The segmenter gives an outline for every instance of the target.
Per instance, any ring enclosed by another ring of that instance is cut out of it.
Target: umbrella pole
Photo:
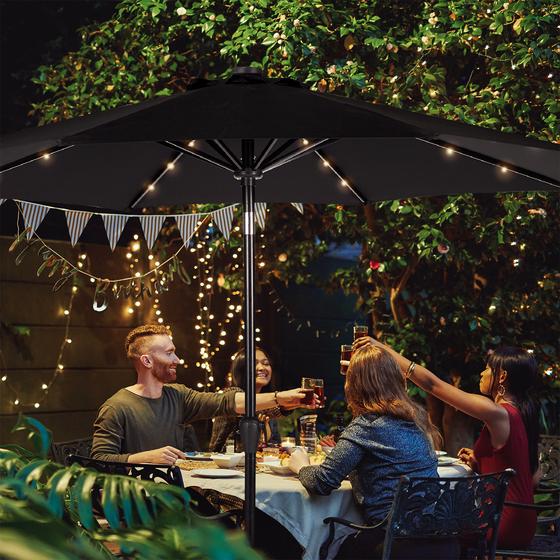
[[[242,190],[244,225],[244,262],[245,280],[244,284],[245,320],[244,344],[245,348],[246,367],[245,414],[241,421],[240,434],[244,445],[245,455],[245,500],[244,505],[245,531],[250,544],[254,546],[255,528],[256,466],[256,456],[259,428],[256,412],[255,367],[254,312],[254,277],[255,273],[254,256],[254,236],[255,232],[254,205],[255,183],[258,175],[254,170],[254,140],[242,139],[242,169],[240,175]]]

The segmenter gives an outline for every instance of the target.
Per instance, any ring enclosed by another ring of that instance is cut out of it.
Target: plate
[[[191,475],[206,478],[230,478],[244,475],[240,471],[228,469],[195,469],[190,472]]]
[[[452,457],[445,456],[441,456],[439,457],[438,458],[438,465],[443,466],[457,464],[459,463],[459,459]]]

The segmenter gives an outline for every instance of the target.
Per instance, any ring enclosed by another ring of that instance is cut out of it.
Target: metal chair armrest
[[[375,525],[362,525],[356,524],[345,519],[337,517],[328,517],[323,520],[324,524],[334,523],[338,523],[345,526],[353,528],[357,530],[366,531],[376,529],[383,525],[386,521],[385,519]]]
[[[328,517],[323,520],[323,523],[329,525],[329,534],[327,538],[323,543],[320,548],[319,556],[320,560],[324,560],[328,555],[328,550],[334,539],[335,525],[337,523],[344,526],[352,528],[359,531],[371,531],[377,529],[387,522],[387,517],[380,522],[374,525],[361,525],[353,523],[345,519],[337,517]]]
[[[230,518],[235,518],[235,526],[239,528],[245,512],[241,509],[234,509],[228,511],[219,513],[214,515],[204,516],[199,514],[195,514],[200,518],[206,520],[218,520]]]

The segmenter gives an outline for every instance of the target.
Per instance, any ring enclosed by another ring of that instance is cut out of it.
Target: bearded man
[[[92,457],[101,460],[138,463],[174,464],[176,460],[185,458],[182,448],[185,425],[193,421],[220,416],[245,413],[244,393],[203,393],[174,383],[179,359],[169,331],[164,325],[143,325],[132,330],[126,338],[125,349],[127,356],[132,362],[137,374],[137,384],[121,389],[101,405],[94,426]],[[287,409],[302,407],[301,400],[307,395],[298,389],[256,395],[256,410],[263,410],[278,406]]]

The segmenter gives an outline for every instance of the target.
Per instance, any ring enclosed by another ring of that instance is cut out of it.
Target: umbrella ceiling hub
[[[245,178],[251,178],[255,180],[260,180],[263,176],[263,172],[259,169],[247,168],[238,171],[234,173],[234,178],[238,180]]]

